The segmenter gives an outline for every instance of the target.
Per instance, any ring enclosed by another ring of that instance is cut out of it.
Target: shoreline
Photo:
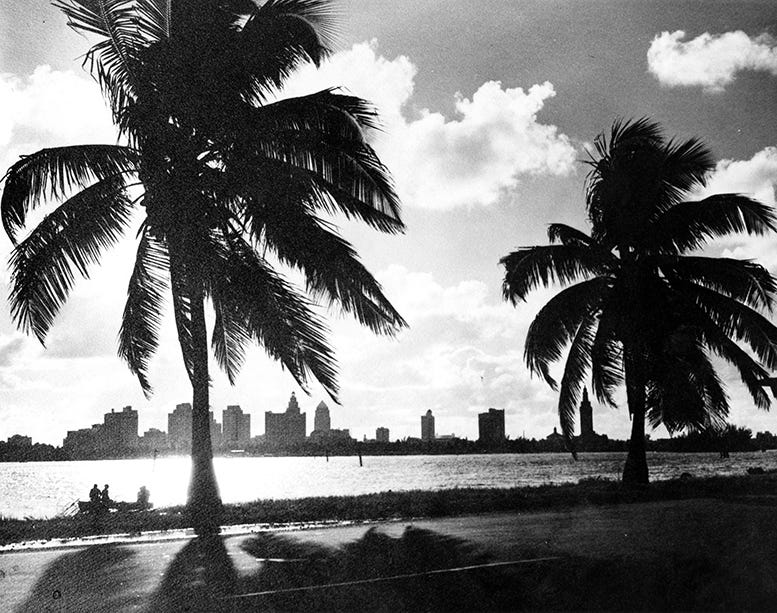
[[[297,525],[359,523],[424,518],[435,518],[498,512],[528,512],[566,510],[571,508],[700,498],[741,499],[777,504],[777,470],[757,475],[717,476],[656,481],[645,487],[627,487],[616,481],[598,478],[584,479],[577,483],[506,488],[458,488],[432,491],[426,490],[394,491],[352,496],[335,496],[259,501],[224,505],[223,527],[254,526],[271,531]],[[76,516],[46,519],[16,519],[0,518],[0,546],[29,542],[43,542],[59,539],[67,540],[124,535],[128,539],[154,534],[167,539],[172,532],[185,532],[189,527],[183,505],[135,513],[113,513],[106,517]]]

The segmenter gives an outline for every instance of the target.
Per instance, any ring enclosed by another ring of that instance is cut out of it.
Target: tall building
[[[479,442],[487,444],[497,444],[502,443],[505,439],[505,431],[504,410],[489,408],[488,412],[478,414]]]
[[[209,411],[209,415],[210,435],[213,449],[221,447],[222,443],[222,427],[220,423],[215,420],[214,416],[212,411]]]
[[[315,408],[314,425],[314,431],[322,432],[328,432],[331,428],[331,423],[329,409],[323,401]]]
[[[192,407],[190,403],[182,403],[177,405],[174,411],[168,415],[168,440],[169,448],[177,452],[188,453],[191,451],[192,439]],[[212,446],[215,448],[221,446],[222,434],[221,424],[215,421],[212,411],[209,411],[209,426]]]
[[[286,411],[283,413],[273,413],[269,411],[265,413],[265,440],[267,444],[282,446],[292,445],[304,442],[306,434],[306,414],[301,412],[294,393],[292,392]]]
[[[229,405],[222,414],[223,419],[222,426],[222,442],[223,446],[233,449],[243,448],[249,443],[250,437],[250,422],[251,418],[250,414],[245,414],[239,405]]]
[[[435,420],[431,410],[427,410],[426,415],[421,416],[421,437],[422,441],[430,442],[435,440]]]
[[[184,452],[189,452],[191,448],[192,432],[192,407],[190,403],[182,403],[177,405],[174,411],[168,415],[168,442],[171,449],[175,451]]]
[[[378,427],[376,430],[376,442],[381,443],[389,443],[389,429],[384,427]]]
[[[115,412],[112,408],[111,412],[104,415],[104,426],[101,434],[104,439],[104,444],[108,449],[117,450],[124,450],[137,449],[139,443],[138,428],[138,412],[129,406],[125,406],[121,412]]]
[[[584,440],[588,440],[594,437],[595,433],[593,427],[593,415],[592,406],[588,397],[587,388],[584,388],[583,395],[579,410],[580,411],[581,437]]]

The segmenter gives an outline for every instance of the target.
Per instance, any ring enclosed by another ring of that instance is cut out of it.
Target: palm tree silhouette
[[[312,376],[337,400],[336,364],[317,302],[339,307],[376,333],[393,334],[406,324],[331,221],[336,214],[357,219],[382,232],[401,233],[400,205],[389,174],[365,139],[366,131],[379,127],[376,112],[369,102],[331,90],[277,101],[277,94],[292,71],[302,62],[321,62],[333,40],[333,11],[330,0],[269,0],[260,7],[247,0],[62,0],[56,2],[75,30],[99,36],[84,60],[100,83],[126,145],[83,145],[46,149],[20,159],[7,172],[0,210],[5,230],[13,242],[11,309],[16,324],[43,342],[78,273],[85,277],[106,249],[114,245],[138,213],[144,213],[119,336],[119,353],[149,396],[148,365],[158,345],[164,297],[171,292],[174,316],[186,371],[193,387],[192,468],[188,505],[194,527],[200,535],[217,531],[222,506],[213,470],[209,422],[208,340],[204,307],[208,300],[216,313],[210,347],[233,385],[248,344],[254,341],[287,369],[304,389]],[[22,240],[17,239],[30,210],[51,199],[62,203]],[[298,289],[277,271],[279,266],[304,277],[305,290]]]
[[[777,286],[773,277],[761,266],[750,261],[688,254],[713,238],[735,232],[762,234],[775,229],[775,215],[769,207],[741,195],[720,193],[695,202],[686,200],[715,166],[710,150],[700,140],[666,140],[659,125],[645,118],[613,124],[609,138],[603,132],[595,140],[585,191],[591,235],[559,223],[548,226],[550,245],[520,248],[501,259],[505,271],[503,295],[515,305],[537,287],[558,283],[566,287],[541,309],[528,330],[524,358],[532,373],[543,377],[559,395],[558,410],[563,433],[570,443],[581,389],[590,372],[592,387],[599,401],[615,406],[615,392],[623,383],[633,426],[623,476],[624,482],[648,483],[645,447],[645,419],[670,431],[724,427],[729,405],[725,387],[714,369],[713,355],[734,365],[758,407],[768,409],[770,402],[762,387],[767,371],[777,367],[777,329],[759,311],[772,309]],[[570,346],[559,387],[550,372],[550,364],[561,359],[566,346]],[[760,364],[737,344],[748,344]]]

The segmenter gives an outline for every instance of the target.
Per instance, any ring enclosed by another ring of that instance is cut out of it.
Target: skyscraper
[[[421,438],[423,441],[430,442],[435,440],[435,420],[431,410],[427,410],[426,415],[421,416]]]
[[[170,448],[176,451],[187,452],[191,449],[192,431],[192,408],[190,403],[182,403],[177,405],[174,411],[168,415],[168,440]]]
[[[306,414],[301,412],[294,393],[292,393],[285,413],[273,413],[269,411],[265,413],[265,437],[267,444],[284,446],[296,444],[304,442],[306,434]]]
[[[489,408],[488,412],[478,414],[479,442],[486,444],[501,444],[505,439],[505,431],[504,410]]]
[[[587,388],[584,388],[583,395],[579,409],[580,413],[581,437],[584,440],[590,440],[595,434],[593,427],[593,423],[592,406],[588,397]]]
[[[224,446],[230,448],[242,448],[246,446],[250,439],[250,422],[251,418],[250,414],[245,414],[239,405],[229,405],[222,414],[223,421],[222,428],[222,441]]]
[[[323,433],[328,432],[331,428],[331,423],[329,410],[326,404],[322,400],[316,408],[314,419],[314,430]]]
[[[139,443],[138,428],[138,412],[129,406],[125,406],[121,412],[115,412],[112,408],[111,412],[104,415],[104,426],[101,433],[106,447],[113,450],[124,450],[137,449]]]
[[[384,427],[378,427],[376,430],[376,441],[380,443],[389,443],[389,429]]]

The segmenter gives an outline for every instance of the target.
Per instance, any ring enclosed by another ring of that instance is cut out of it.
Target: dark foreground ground
[[[683,500],[578,506],[561,511],[509,512],[377,524],[371,527],[328,528],[290,533],[268,532],[250,536],[127,545],[98,545],[77,549],[18,552],[0,555],[0,611],[146,611],[150,612],[305,611],[650,610],[775,610],[777,599],[777,506],[771,496],[747,496],[724,499],[699,498]]]

